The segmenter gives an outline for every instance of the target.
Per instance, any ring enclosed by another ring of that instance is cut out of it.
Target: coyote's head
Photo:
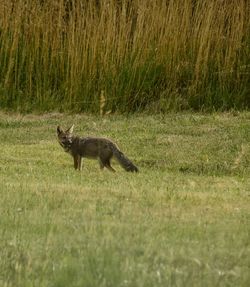
[[[69,152],[70,150],[73,138],[72,132],[73,133],[74,126],[73,124],[70,128],[65,131],[63,131],[59,125],[57,128],[57,132],[59,144],[61,145],[66,152]]]

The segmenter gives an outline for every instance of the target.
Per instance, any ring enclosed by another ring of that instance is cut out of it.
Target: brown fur
[[[109,171],[115,172],[115,169],[111,165],[111,158],[115,157],[122,167],[127,171],[134,172],[138,172],[138,168],[121,152],[115,143],[108,139],[99,137],[80,137],[72,135],[74,126],[71,127],[64,132],[58,125],[57,132],[59,144],[63,147],[65,151],[71,154],[74,160],[74,168],[80,170],[81,170],[82,166],[82,158],[93,158],[99,160],[100,167],[102,170],[105,166]]]

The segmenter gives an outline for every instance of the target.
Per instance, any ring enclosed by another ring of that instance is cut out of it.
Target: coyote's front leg
[[[82,159],[80,155],[74,155],[73,159],[74,157],[74,167],[76,170],[78,170],[76,169],[81,170],[82,165],[81,162]]]
[[[82,157],[80,156],[78,156],[78,170],[81,171],[82,169]]]

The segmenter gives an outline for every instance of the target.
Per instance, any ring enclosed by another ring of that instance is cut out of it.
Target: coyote
[[[82,158],[97,158],[99,161],[100,167],[102,170],[105,166],[109,171],[115,172],[115,169],[111,165],[110,161],[113,156],[117,159],[121,166],[127,171],[134,172],[138,172],[138,168],[121,152],[115,143],[108,139],[99,137],[80,137],[72,135],[74,126],[73,124],[70,128],[65,131],[63,131],[59,125],[57,128],[57,132],[59,144],[62,146],[65,151],[71,154],[74,160],[74,168],[80,170],[81,170],[82,166]]]

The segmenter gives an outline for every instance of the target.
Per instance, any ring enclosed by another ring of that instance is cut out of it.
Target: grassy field
[[[125,286],[249,286],[250,274],[250,242],[249,238],[250,224],[250,112],[217,114],[170,114],[163,116],[135,115],[126,117],[114,115],[101,118],[96,116],[51,114],[43,115],[21,115],[0,113],[1,148],[0,163],[0,286],[33,286]],[[85,160],[82,173],[73,170],[73,162],[69,155],[63,152],[56,139],[56,125],[60,124],[65,127],[75,123],[75,133],[82,135],[100,135],[113,138],[124,152],[139,166],[140,174],[127,173],[114,162],[117,173],[100,171],[97,161]]]

